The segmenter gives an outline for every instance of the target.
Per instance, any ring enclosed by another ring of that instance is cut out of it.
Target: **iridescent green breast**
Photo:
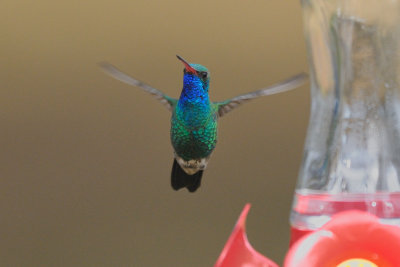
[[[217,120],[216,113],[211,110],[207,113],[196,116],[195,115],[193,120],[185,121],[183,114],[177,107],[172,115],[171,124],[171,141],[175,151],[178,156],[185,160],[198,159],[204,158],[210,155],[216,145],[217,139]]]

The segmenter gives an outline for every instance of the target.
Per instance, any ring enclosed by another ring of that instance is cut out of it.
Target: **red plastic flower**
[[[351,267],[355,266],[372,267],[400,267],[400,227],[383,224],[379,222],[378,218],[365,212],[355,211],[346,211],[333,216],[331,221],[314,233],[306,235],[294,244],[287,254],[284,267]]]
[[[245,228],[246,218],[251,205],[250,204],[246,204],[234,228],[232,233],[227,242],[214,267],[278,267],[278,265],[256,251],[254,249],[250,244],[247,238]]]

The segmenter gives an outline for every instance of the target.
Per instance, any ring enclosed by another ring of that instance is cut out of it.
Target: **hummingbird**
[[[157,99],[172,113],[171,120],[170,137],[174,153],[174,157],[171,175],[171,186],[175,191],[185,187],[190,192],[195,192],[200,186],[203,173],[207,166],[208,162],[217,142],[217,133],[218,119],[234,109],[243,103],[258,97],[270,95],[288,91],[300,86],[306,81],[307,75],[303,73],[298,74],[276,84],[259,90],[244,94],[219,102],[212,102],[209,97],[210,77],[210,73],[207,68],[199,64],[189,63],[177,54],[177,58],[184,64],[183,77],[183,87],[179,99],[172,98],[155,88],[124,73],[111,64],[106,62],[99,63],[99,66],[108,74],[114,78],[123,82],[140,88],[154,96]]]

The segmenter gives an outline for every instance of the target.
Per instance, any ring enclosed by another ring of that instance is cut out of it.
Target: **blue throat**
[[[178,104],[179,116],[186,124],[195,126],[195,125],[199,124],[207,118],[211,107],[209,99],[208,90],[208,83],[204,83],[198,76],[188,73],[185,73],[184,77],[183,88]]]
[[[204,108],[208,107],[210,103],[209,99],[208,90],[209,85],[204,83],[198,76],[189,73],[185,73],[183,83],[183,89],[179,101],[179,106],[183,109],[190,108],[193,106],[204,107]]]

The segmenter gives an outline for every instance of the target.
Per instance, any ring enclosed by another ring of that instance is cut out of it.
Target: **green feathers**
[[[188,123],[181,119],[180,115],[185,112],[176,107],[171,120],[171,142],[177,155],[185,160],[205,158],[209,156],[215,147],[217,140],[217,117],[215,111],[212,109],[205,113],[198,112],[198,117],[194,112],[189,119],[190,123]]]

